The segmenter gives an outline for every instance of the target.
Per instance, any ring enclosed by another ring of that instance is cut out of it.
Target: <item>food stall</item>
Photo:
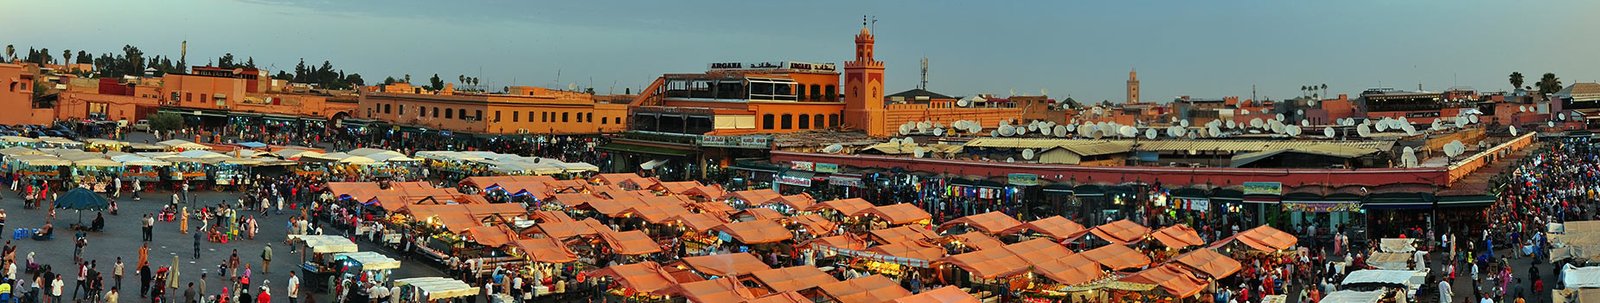
[[[62,169],[70,166],[72,162],[55,156],[39,154],[40,155],[25,155],[14,157],[15,162],[8,161],[8,165],[13,165],[13,169],[17,174],[22,176],[27,179],[40,180],[62,180]]]
[[[401,290],[398,295],[399,301],[409,303],[436,302],[443,300],[473,296],[478,293],[479,288],[462,281],[443,277],[419,277],[395,280],[393,284]]]
[[[37,139],[18,136],[0,136],[0,147],[11,148],[15,147],[30,148],[35,148],[40,141]]]
[[[164,168],[172,165],[171,163],[164,161],[157,160],[136,154],[123,154],[110,157],[112,161],[120,162],[124,167],[120,175],[122,178],[144,182],[155,182],[161,179],[161,173]]]
[[[324,291],[331,285],[331,281],[341,272],[333,256],[342,253],[352,253],[358,250],[357,244],[342,236],[326,235],[290,235],[289,238],[293,245],[301,245],[301,269],[303,273],[302,288],[316,292]]]
[[[74,150],[82,150],[86,144],[66,138],[43,136],[38,138],[38,148],[56,148]]]
[[[390,278],[390,274],[393,269],[398,269],[401,265],[400,261],[375,252],[367,251],[363,252],[341,253],[333,254],[332,263],[336,264],[339,273],[336,278],[341,285],[364,285],[356,289],[356,295],[351,302],[363,302],[370,298],[370,294],[366,292],[367,286],[374,285],[385,285]]]
[[[209,175],[215,180],[215,184],[219,186],[246,185],[250,183],[252,179],[250,177],[253,167],[263,162],[255,159],[228,157],[212,158],[201,159],[202,163],[206,164]],[[236,179],[240,184],[234,184]]]
[[[130,145],[126,142],[106,139],[93,138],[85,140],[85,151],[100,152],[123,151],[123,149]]]

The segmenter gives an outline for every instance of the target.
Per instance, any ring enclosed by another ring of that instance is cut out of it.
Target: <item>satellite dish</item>
[[[1097,106],[1092,109],[1094,115],[1099,116],[1104,114],[1104,109],[1101,108]]]
[[[1467,123],[1468,125],[1468,118],[1464,117],[1456,117],[1454,122],[1456,127],[1460,128],[1464,128]]]
[[[1169,137],[1176,138],[1183,137],[1185,134],[1187,129],[1183,127],[1170,127],[1166,130]]]
[[[1335,137],[1336,133],[1334,129],[1330,127],[1324,127],[1324,131],[1323,132],[1324,136],[1328,138],[1332,138]]]
[[[1275,115],[1275,120],[1280,121],[1284,121],[1285,119],[1285,115],[1281,113]]]
[[[1453,140],[1453,141],[1445,145],[1443,149],[1447,156],[1454,158],[1463,154],[1465,150],[1464,144],[1463,144],[1458,140]]]
[[[1547,121],[1547,125],[1552,128],[1556,126],[1554,121]]]
[[[1179,126],[1186,128],[1190,126],[1190,122],[1187,120],[1180,120],[1179,122]]]
[[[1226,123],[1226,128],[1233,129],[1239,128],[1236,122],[1232,120],[1227,120]]]
[[[900,135],[907,135],[911,132],[911,128],[907,125],[902,125],[898,130]]]
[[[1519,106],[1519,112],[1528,112],[1528,110],[1527,106]]]
[[[1510,134],[1514,136],[1518,135],[1518,131],[1514,125],[1513,126],[1509,126],[1509,130]]]
[[[1146,129],[1145,134],[1146,139],[1155,140],[1158,136],[1158,132],[1153,128],[1150,128]]]
[[[1067,124],[1062,126],[1065,127],[1068,132],[1077,132],[1079,128],[1080,127],[1076,124]]]
[[[925,121],[921,122],[916,123],[916,127],[919,133],[925,133],[929,132],[932,127],[932,123]]]
[[[937,128],[933,130],[934,135],[937,136],[944,136],[945,132],[946,131],[942,128]]]
[[[1009,157],[1005,160],[1008,163],[1014,163],[1016,159]]]
[[[1268,128],[1272,133],[1280,134],[1284,133],[1286,129],[1285,125],[1277,120],[1271,120],[1268,124]]]
[[[1002,136],[1012,136],[1016,134],[1016,128],[1010,125],[1006,125],[1002,124],[998,129],[998,134]]]
[[[1307,106],[1310,107],[1316,107],[1317,105],[1317,101],[1315,100],[1308,100],[1307,102]]]
[[[1264,121],[1259,118],[1251,118],[1253,119],[1249,121],[1249,126],[1253,128],[1260,128],[1264,126]]]
[[[824,148],[822,152],[830,154],[835,154],[840,152],[843,150],[843,146],[839,144],[833,144]]]
[[[1246,109],[1241,109],[1240,111],[1240,115],[1248,115],[1250,114],[1250,110]]]
[[[1130,138],[1138,135],[1138,130],[1131,126],[1123,126],[1119,128],[1117,133],[1121,136],[1126,138]]]
[[[1402,156],[1402,165],[1405,167],[1417,167],[1417,158],[1415,150],[1413,147],[1408,146],[1403,149]]]
[[[1098,129],[1097,127],[1092,124],[1086,122],[1083,126],[1077,127],[1076,131],[1083,137],[1089,137],[1092,133]]]
[[[1565,113],[1559,113],[1558,116],[1558,120],[1567,120],[1567,117]]]
[[[1300,109],[1296,111],[1297,115],[1302,117],[1306,114],[1305,113],[1303,109]]]
[[[965,98],[957,100],[957,106],[960,107],[966,107],[971,106],[973,102],[971,98],[969,97],[970,98]]]
[[[1311,122],[1310,124],[1309,120],[1300,120],[1300,126],[1304,127],[1309,126],[1311,126]]]
[[[1301,134],[1301,130],[1300,126],[1293,125],[1289,125],[1284,127],[1284,133],[1292,137],[1296,137]]]
[[[1369,126],[1365,124],[1362,124],[1357,126],[1357,132],[1358,136],[1363,137],[1370,137],[1372,133],[1371,134],[1371,130]]]
[[[1024,159],[1031,160],[1035,157],[1035,153],[1033,149],[1024,149],[1022,152],[1022,156]]]
[[[1051,133],[1053,136],[1063,138],[1067,136],[1069,132],[1069,128],[1073,125],[1055,125],[1052,130]]]
[[[916,147],[913,151],[915,157],[920,158],[926,157],[925,156],[927,152],[924,148],[920,147]]]
[[[1475,124],[1479,123],[1480,119],[1478,115],[1469,115],[1468,118],[1470,123]]]
[[[1220,137],[1222,133],[1218,126],[1212,125],[1214,126],[1209,126],[1207,129],[1207,133],[1208,137]]]
[[[1384,132],[1388,130],[1390,124],[1385,122],[1381,122],[1376,124],[1374,128],[1378,132]]]
[[[990,136],[993,137],[1000,137],[998,130],[991,130],[990,132]]]

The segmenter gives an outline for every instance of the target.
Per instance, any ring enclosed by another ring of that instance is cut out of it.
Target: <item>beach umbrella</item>
[[[106,209],[109,205],[108,200],[104,197],[87,189],[81,187],[70,190],[65,194],[56,199],[55,204],[56,208],[79,211],[79,223],[81,226],[82,220],[81,210],[101,210]]]

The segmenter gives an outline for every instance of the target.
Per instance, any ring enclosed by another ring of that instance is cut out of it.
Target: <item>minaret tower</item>
[[[1139,95],[1140,92],[1139,83],[1136,70],[1130,70],[1129,76],[1126,85],[1126,102],[1129,104],[1136,104],[1140,102]]]
[[[851,61],[845,62],[844,98],[845,104],[844,122],[852,128],[865,130],[869,136],[884,137],[890,135],[885,127],[884,116],[883,83],[884,63],[874,59],[874,38],[869,27],[869,20],[864,16],[862,29],[855,37],[855,58]]]

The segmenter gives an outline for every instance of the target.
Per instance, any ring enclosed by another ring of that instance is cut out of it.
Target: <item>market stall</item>
[[[162,170],[172,165],[170,162],[162,161],[135,154],[121,154],[110,157],[111,160],[121,163],[123,167],[120,177],[131,180],[137,180],[143,182],[151,182],[160,181]]]
[[[479,288],[459,280],[440,277],[421,277],[395,280],[393,284],[402,290],[397,295],[400,302],[417,303],[435,303],[457,298],[470,297],[478,294]]]
[[[330,235],[288,235],[292,245],[300,245],[302,279],[305,289],[317,292],[326,290],[331,286],[327,283],[342,272],[339,265],[332,256],[342,253],[352,253],[358,251],[357,245],[346,237]]]
[[[341,253],[333,254],[331,261],[338,270],[335,279],[339,281],[340,287],[354,287],[354,297],[352,301],[357,302],[366,301],[371,295],[366,291],[370,285],[385,285],[390,279],[391,270],[397,269],[401,266],[401,262],[378,253],[369,251],[365,252]],[[337,289],[334,293],[340,293]]]

